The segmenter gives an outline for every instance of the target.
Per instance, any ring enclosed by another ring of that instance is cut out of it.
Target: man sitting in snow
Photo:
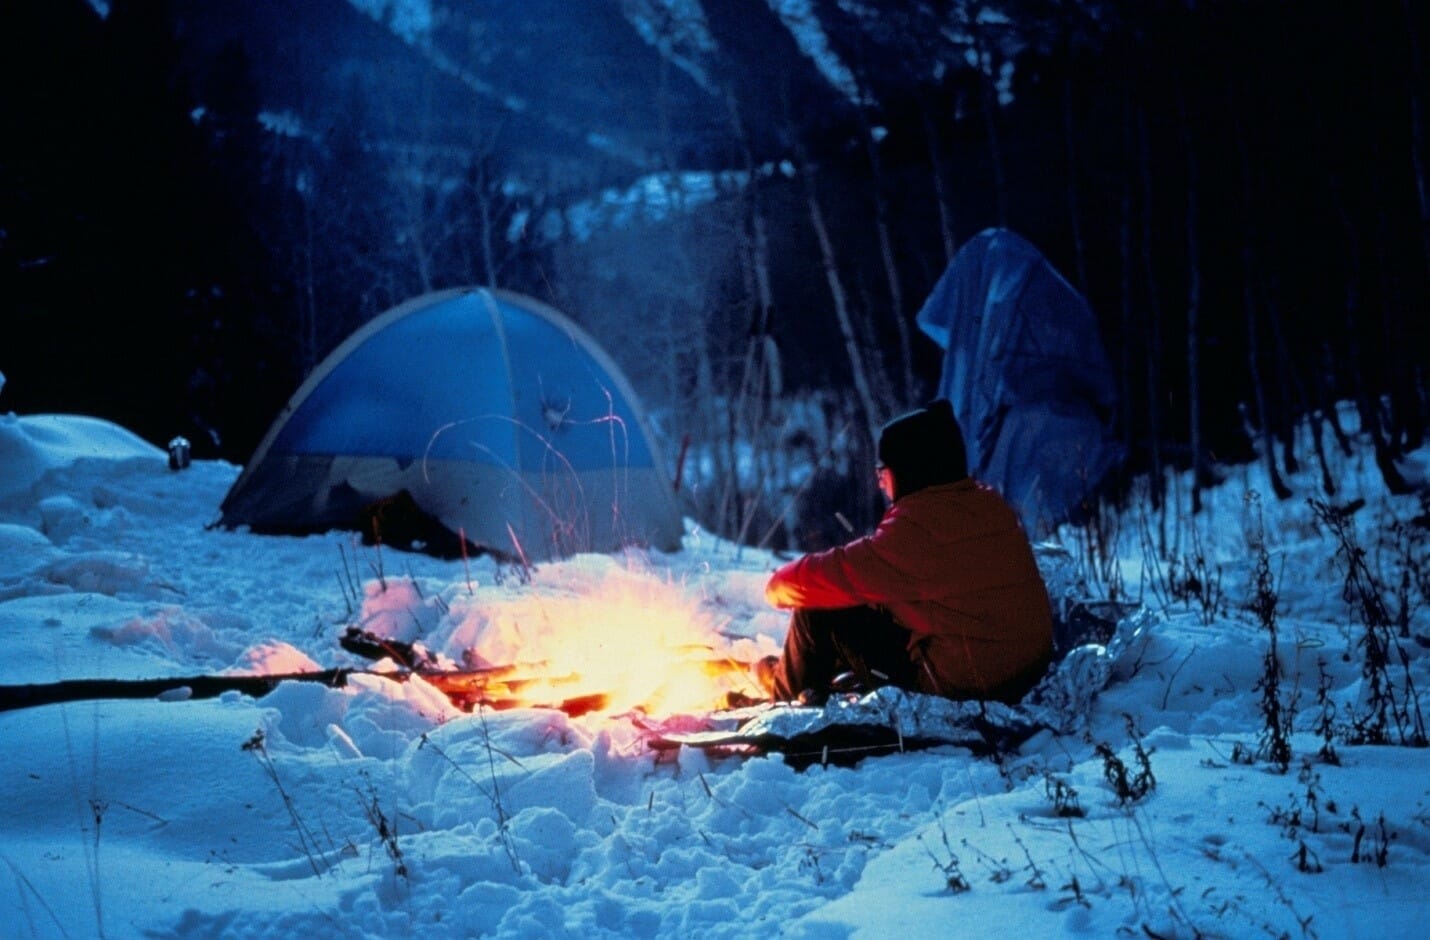
[[[941,399],[887,423],[880,432],[877,469],[880,489],[890,504],[873,534],[821,553],[807,555],[776,570],[766,586],[766,599],[777,608],[794,609],[781,657],[767,657],[756,667],[757,678],[774,700],[821,702],[840,675],[849,671],[866,689],[889,685],[950,698],[1017,702],[1043,677],[1052,656],[1052,621],[1048,596],[1027,538],[1013,509],[992,489],[968,476],[964,439],[948,401]]]

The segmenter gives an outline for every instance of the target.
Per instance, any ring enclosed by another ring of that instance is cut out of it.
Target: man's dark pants
[[[774,698],[780,701],[791,701],[808,689],[816,701],[824,701],[836,677],[847,672],[853,672],[865,690],[890,685],[912,690],[918,690],[917,667],[909,649],[910,631],[902,627],[882,608],[861,606],[835,609],[796,609],[792,616],[782,655],[774,670]]]

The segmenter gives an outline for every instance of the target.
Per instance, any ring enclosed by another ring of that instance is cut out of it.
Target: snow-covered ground
[[[777,756],[745,759],[649,750],[626,717],[529,708],[462,714],[425,684],[359,676],[344,689],[287,681],[265,697],[77,702],[0,712],[5,757],[0,818],[0,923],[11,937],[785,936],[1422,937],[1430,910],[1430,749],[1331,742],[1339,764],[1319,758],[1318,717],[1343,727],[1366,717],[1361,620],[1343,598],[1347,558],[1307,504],[1316,476],[1292,478],[1299,495],[1278,503],[1253,465],[1232,470],[1194,525],[1169,518],[1173,547],[1153,565],[1156,525],[1142,509],[1116,520],[1117,558],[1086,570],[1152,607],[1157,622],[1123,657],[1078,732],[1040,735],[998,761],[948,746],[796,771]],[[349,533],[291,539],[207,529],[238,468],[209,461],[172,473],[162,453],[115,426],[86,417],[0,416],[0,684],[367,666],[336,642],[348,625],[415,642],[459,664],[471,648],[487,661],[537,662],[544,676],[579,674],[595,685],[520,690],[540,702],[596,689],[669,709],[699,705],[735,682],[677,668],[701,657],[776,649],[785,618],[762,603],[763,582],[777,560],[692,530],[683,551],[667,556],[588,557],[540,566],[529,579],[484,559],[448,562],[356,544]],[[1427,512],[1416,497],[1387,497],[1367,455],[1336,459],[1337,505],[1364,498],[1349,527],[1394,614],[1402,593],[1414,607],[1407,638],[1396,628],[1387,680],[1404,717],[1421,713],[1405,684],[1430,689],[1425,573],[1430,532],[1408,521]],[[1266,759],[1262,680],[1268,634],[1249,611],[1260,544],[1270,564],[1292,756],[1284,774]],[[1134,795],[1139,771],[1150,771],[1156,786]],[[1425,452],[1406,471],[1425,478]]]

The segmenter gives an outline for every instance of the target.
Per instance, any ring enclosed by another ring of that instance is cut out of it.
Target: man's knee
[[[816,630],[838,639],[866,639],[878,633],[885,625],[882,612],[875,608],[865,606],[855,607],[810,610],[806,611],[808,629]]]

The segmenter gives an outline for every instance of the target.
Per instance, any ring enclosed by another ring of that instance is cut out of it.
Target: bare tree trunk
[[[1321,347],[1322,368],[1317,371],[1317,392],[1320,405],[1332,429],[1338,445],[1343,456],[1352,457],[1353,451],[1349,437],[1341,424],[1337,400],[1333,387],[1334,379],[1338,371],[1335,364],[1335,358],[1329,342],[1323,341]],[[1352,293],[1348,288],[1347,295],[1347,303]]]
[[[996,119],[999,107],[994,73],[995,69],[992,53],[985,47],[978,21],[981,4],[975,4],[968,14],[966,25],[973,39],[973,48],[977,64],[981,105],[988,141],[996,201],[996,217],[999,227],[1007,226],[1007,187],[1000,140]]]
[[[944,263],[945,267],[952,261],[957,249],[956,232],[947,186],[945,165],[941,153],[940,137],[937,124],[929,112],[926,102],[920,101],[920,113],[925,131],[926,146],[929,154],[931,173],[939,216],[940,233],[944,252]]]
[[[481,253],[483,269],[482,283],[487,287],[494,288],[498,287],[497,265],[495,256],[494,245],[496,234],[493,229],[490,182],[487,178],[487,165],[485,160],[479,157],[476,172],[476,191],[478,208],[479,246]]]
[[[875,224],[880,246],[882,263],[890,298],[890,310],[899,341],[899,370],[902,381],[901,392],[902,404],[909,405],[915,400],[915,381],[913,371],[912,341],[905,311],[902,281],[896,265],[889,222],[889,210],[884,191],[882,165],[877,144],[862,107],[859,111],[861,127],[872,176],[872,195],[875,205]]]
[[[427,293],[433,290],[433,283],[431,267],[432,254],[428,239],[428,224],[425,194],[419,186],[409,194],[409,203],[411,214],[411,223],[408,235],[411,245],[421,293]]]
[[[1371,437],[1375,460],[1390,493],[1398,495],[1409,493],[1411,489],[1396,465],[1392,449],[1383,429],[1379,405],[1367,386],[1360,361],[1360,345],[1356,333],[1356,314],[1359,306],[1355,284],[1347,286],[1346,326],[1350,344],[1349,356],[1351,360],[1356,393],[1357,408],[1361,418],[1362,430]]]
[[[664,342],[656,354],[664,367],[668,401],[675,403],[687,400],[679,412],[684,415],[699,415],[702,407],[714,400],[707,325],[711,316],[710,303],[695,286],[698,279],[690,251],[690,231],[693,225],[688,192],[683,177],[679,172],[678,136],[672,125],[672,106],[668,82],[673,67],[669,61],[661,58],[657,94],[661,146],[662,168],[669,176],[665,186],[674,208],[671,219],[673,251],[666,254],[668,275],[677,286],[647,314],[647,329],[652,338]],[[685,390],[693,386],[696,390],[695,402],[689,402]],[[700,427],[713,428],[719,424],[701,421]],[[683,436],[688,439],[694,428],[687,426]],[[681,354],[694,351],[694,362]],[[494,138],[489,149],[496,148]]]
[[[304,192],[299,194],[303,212],[302,287],[302,296],[299,303],[301,320],[299,354],[299,376],[306,377],[318,363],[318,333],[317,328],[318,310],[316,286],[315,253],[317,249],[315,241],[315,220],[311,193]]]
[[[1312,421],[1312,436],[1314,448],[1321,471],[1322,491],[1328,496],[1334,496],[1338,489],[1336,482],[1330,471],[1323,440],[1323,421],[1318,413],[1307,417]]]
[[[314,204],[318,196],[313,163],[289,142],[275,136],[278,149],[276,157],[282,170],[283,186],[298,200],[299,216],[294,221],[300,232],[294,242],[294,276],[300,292],[296,302],[298,321],[297,325],[296,375],[304,381],[319,362],[319,319],[318,254],[320,241],[317,230],[319,214]],[[302,67],[309,68],[313,51],[298,43],[294,53]]]
[[[1077,131],[1074,113],[1071,80],[1065,80],[1062,84],[1062,110],[1064,130],[1066,174],[1066,195],[1070,226],[1074,247],[1077,284],[1080,291],[1086,294],[1088,286],[1086,251],[1083,234],[1077,181],[1079,166],[1076,149]],[[1067,57],[1070,65],[1070,52]]]
[[[1338,491],[1338,486],[1330,470],[1323,438],[1325,424],[1330,423],[1335,432],[1339,434],[1339,426],[1332,415],[1328,417],[1319,403],[1313,406],[1309,401],[1305,388],[1298,373],[1296,377],[1297,388],[1302,404],[1302,410],[1310,426],[1313,446],[1320,470],[1322,491],[1328,496],[1333,496]],[[1290,358],[1285,349],[1285,343],[1280,334],[1280,328],[1278,324],[1275,329],[1278,345],[1282,350],[1282,357]],[[1272,310],[1273,324],[1279,323],[1279,314]]]
[[[1410,488],[1395,463],[1393,450],[1384,433],[1377,397],[1366,383],[1358,319],[1361,313],[1361,293],[1364,274],[1361,235],[1346,206],[1339,176],[1334,169],[1329,169],[1329,188],[1345,235],[1350,268],[1347,274],[1344,310],[1344,342],[1363,432],[1370,436],[1376,463],[1391,494],[1405,494]]]
[[[1325,413],[1320,401],[1313,401],[1308,393],[1305,382],[1292,357],[1281,324],[1281,317],[1278,304],[1272,303],[1268,305],[1268,314],[1284,381],[1289,376],[1295,392],[1300,414],[1308,422],[1312,435],[1312,442],[1320,470],[1322,491],[1327,495],[1334,495],[1338,487],[1330,470],[1323,441],[1324,425],[1331,420]],[[1288,420],[1290,427],[1289,437],[1294,437],[1295,422]],[[1288,459],[1287,465],[1290,472],[1291,464]],[[1283,397],[1289,397],[1288,393],[1283,392]]]
[[[1264,460],[1272,488],[1278,499],[1285,500],[1293,494],[1281,477],[1277,464],[1272,414],[1268,407],[1264,381],[1262,375],[1256,282],[1259,277],[1256,248],[1258,237],[1256,218],[1257,213],[1251,165],[1243,126],[1236,108],[1239,99],[1233,76],[1226,77],[1227,96],[1226,107],[1231,116],[1240,176],[1243,214],[1242,244],[1240,254],[1242,265],[1243,307],[1247,330],[1247,358],[1253,389]]]
[[[441,238],[432,231],[435,212],[429,211],[426,181],[432,176],[430,150],[435,109],[433,84],[429,75],[422,83],[420,102],[411,102],[412,111],[403,115],[392,115],[393,124],[405,123],[417,130],[416,139],[406,146],[397,149],[380,147],[403,172],[394,175],[398,202],[405,217],[394,220],[400,244],[404,242],[409,247],[420,293],[428,293],[434,289],[433,267],[434,245]]]
[[[749,182],[746,188],[748,237],[745,242],[747,293],[753,309],[737,390],[728,410],[727,445],[732,470],[721,503],[721,517],[733,523],[739,541],[747,533],[761,502],[759,490],[746,495],[738,477],[737,443],[742,436],[756,448],[756,460],[764,460],[777,446],[777,430],[771,426],[775,399],[781,390],[777,351],[769,335],[770,321],[773,314],[773,296],[768,228],[761,203],[757,169],[735,95],[726,91],[727,113],[742,153]],[[765,474],[759,486],[771,481]]]
[[[758,305],[757,320],[762,329],[767,328],[773,309],[773,293],[770,274],[771,269],[767,227],[759,197],[758,172],[737,101],[733,93],[726,90],[727,112],[743,157],[748,181],[746,191],[749,204],[752,241],[750,252],[751,270],[754,280],[754,297]]]
[[[1414,334],[1403,319],[1408,305],[1403,290],[1403,282],[1391,273],[1395,263],[1386,256],[1391,237],[1388,231],[1385,196],[1381,191],[1380,181],[1372,176],[1373,204],[1376,208],[1376,258],[1380,297],[1381,350],[1379,357],[1384,375],[1383,386],[1389,398],[1387,438],[1393,456],[1400,457],[1420,447],[1424,440],[1425,417],[1410,358],[1418,344],[1412,345],[1411,338]],[[1425,311],[1418,311],[1416,316],[1423,320]]]
[[[1133,308],[1132,205],[1132,174],[1126,172],[1121,175],[1118,224],[1120,335],[1119,404],[1124,454],[1130,459],[1134,452],[1136,440],[1133,401]],[[1123,140],[1123,158],[1130,167],[1133,160],[1132,124],[1129,92],[1124,91],[1122,102]],[[1154,503],[1160,501],[1160,491],[1154,486],[1153,497]]]
[[[1274,278],[1264,304],[1276,352],[1283,407],[1283,461],[1288,473],[1298,473],[1299,463],[1294,452],[1295,427],[1302,416],[1310,424],[1313,434],[1313,443],[1321,466],[1324,488],[1329,484],[1328,496],[1334,488],[1326,462],[1322,436],[1324,416],[1308,395],[1306,385],[1288,346],[1283,329],[1279,302],[1279,284]]]
[[[1273,277],[1269,286],[1264,288],[1262,305],[1272,332],[1275,350],[1274,367],[1276,372],[1279,406],[1277,410],[1277,431],[1281,440],[1282,462],[1287,474],[1294,475],[1300,472],[1301,463],[1296,451],[1295,429],[1298,414],[1308,414],[1303,390],[1281,334],[1279,306],[1276,299],[1279,295],[1277,279]],[[1293,402],[1293,384],[1295,388],[1295,400],[1300,406],[1299,410]]]
[[[1164,392],[1161,373],[1163,352],[1162,329],[1163,318],[1159,287],[1152,248],[1153,226],[1152,210],[1153,188],[1150,144],[1144,111],[1139,106],[1135,112],[1138,139],[1141,204],[1141,237],[1139,241],[1141,261],[1148,299],[1148,338],[1146,378],[1146,393],[1148,412],[1149,456],[1154,480],[1153,491],[1154,505],[1162,509],[1165,483],[1162,450],[1162,399]],[[1165,547],[1165,528],[1160,533]]]
[[[1247,356],[1256,405],[1258,429],[1262,439],[1263,458],[1273,490],[1279,499],[1284,500],[1291,496],[1292,492],[1282,479],[1276,463],[1275,445],[1260,366],[1260,347],[1258,334],[1257,307],[1251,280],[1254,276],[1254,252],[1248,243],[1242,249],[1243,273],[1243,301],[1246,318],[1248,347]]]
[[[1186,157],[1187,180],[1186,187],[1186,242],[1188,273],[1187,319],[1186,325],[1189,439],[1192,469],[1191,505],[1194,515],[1202,509],[1201,490],[1205,482],[1202,431],[1200,373],[1200,326],[1201,284],[1200,249],[1198,221],[1199,198],[1198,185],[1198,164],[1183,92],[1179,83],[1176,90],[1179,130]]]
[[[1410,57],[1410,79],[1408,83],[1411,113],[1411,167],[1416,183],[1420,217],[1420,227],[1426,275],[1430,275],[1430,186],[1427,182],[1426,106],[1423,92],[1427,86],[1420,43],[1422,32],[1416,18],[1418,13],[1423,17],[1423,0],[1402,0]]]
[[[752,187],[750,195],[751,203],[751,229],[753,240],[751,248],[756,291],[755,298],[758,304],[760,324],[767,330],[774,310],[773,293],[771,285],[771,266],[767,223],[758,196],[758,192]]]
[[[1345,319],[1345,338],[1358,411],[1361,419],[1362,431],[1370,436],[1376,463],[1391,494],[1409,493],[1409,488],[1395,463],[1391,450],[1383,432],[1379,406],[1365,380],[1358,326],[1361,269],[1359,240],[1349,219],[1342,213],[1343,220],[1347,226],[1352,258],[1352,270],[1346,286]]]
[[[880,410],[876,404],[863,355],[856,341],[856,334],[846,291],[839,274],[834,250],[818,197],[813,168],[801,152],[800,176],[804,180],[808,212],[820,246],[822,262],[841,334],[850,363],[855,388],[864,416],[868,442],[877,441],[880,421]]]

